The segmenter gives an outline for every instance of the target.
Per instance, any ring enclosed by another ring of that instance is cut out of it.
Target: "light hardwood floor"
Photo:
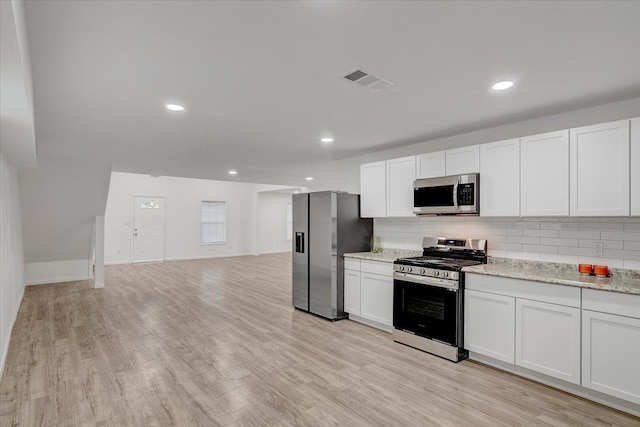
[[[495,426],[538,425],[598,426],[602,425],[639,426],[640,419],[468,360],[456,364],[393,342],[389,334],[347,320],[333,323],[291,308],[291,266],[289,253],[250,257],[113,266],[106,268],[106,289],[94,290],[88,281],[28,287],[13,332],[6,369],[0,385],[0,425],[40,426],[215,425],[274,425]]]

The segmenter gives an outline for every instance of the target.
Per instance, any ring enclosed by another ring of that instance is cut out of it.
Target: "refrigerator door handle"
[[[295,248],[295,252],[298,253],[304,253],[304,232],[296,232]]]

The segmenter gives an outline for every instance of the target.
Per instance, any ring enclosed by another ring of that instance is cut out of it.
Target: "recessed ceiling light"
[[[497,90],[498,91],[508,89],[510,88],[515,84],[511,81],[502,81],[494,84],[492,87],[493,90]]]
[[[299,194],[299,192],[300,191],[296,190],[295,189],[294,194]]]
[[[166,104],[166,108],[172,111],[183,111],[184,109],[184,107],[180,105],[176,104]]]
[[[321,142],[324,143],[330,143],[334,142],[334,139],[330,137],[323,137],[325,138],[321,138]]]
[[[309,177],[306,177],[307,182],[308,181],[312,181],[314,178],[311,176],[307,176]]]
[[[229,170],[228,173],[230,175],[237,175],[238,172],[235,170]]]

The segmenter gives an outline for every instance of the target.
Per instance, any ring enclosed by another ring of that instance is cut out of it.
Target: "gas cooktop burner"
[[[486,246],[487,244],[486,240],[460,239],[437,238],[425,237],[423,240],[423,256],[403,258],[396,260],[393,264],[406,266],[419,267],[414,269],[406,268],[402,269],[398,268],[397,271],[415,274],[424,274],[423,269],[433,269],[451,271],[460,271],[463,267],[481,264],[485,264],[487,260]]]
[[[446,270],[457,271],[461,270],[463,267],[481,264],[484,262],[477,260],[451,259],[443,258],[437,258],[429,256],[423,256],[419,257],[403,258],[396,261],[396,264],[409,265],[419,267],[437,268]]]

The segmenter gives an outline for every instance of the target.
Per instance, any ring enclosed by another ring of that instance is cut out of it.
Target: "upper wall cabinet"
[[[631,215],[640,216],[640,117],[631,120],[631,128],[630,167],[631,181],[630,185],[631,199]]]
[[[614,122],[570,129],[570,216],[626,216],[630,214],[629,203],[630,172],[629,161],[630,148],[629,120]]]
[[[480,216],[520,216],[520,139],[515,139],[480,145]]]
[[[401,158],[361,165],[361,185],[360,189],[361,195],[361,217],[388,217],[413,216],[413,182],[415,178],[415,170],[416,160],[415,156]]]
[[[387,217],[414,216],[413,209],[413,183],[415,179],[415,156],[400,158],[386,161],[386,207]]]
[[[521,160],[520,164],[521,216],[569,216],[569,130],[564,130],[538,135],[525,137],[520,139]]]
[[[479,172],[479,145],[464,147],[450,150],[428,153],[416,156],[416,179],[473,173]]]
[[[473,146],[458,148],[459,149],[446,150],[446,175],[455,175],[473,173],[478,173],[480,170],[480,166],[479,145],[473,145]]]
[[[382,161],[366,164],[362,164],[360,168],[360,189],[361,195],[360,199],[361,209],[361,217],[373,218],[386,216],[386,162]]]
[[[416,179],[428,178],[446,176],[446,155],[445,151],[439,151],[437,152],[427,153],[416,156]]]

